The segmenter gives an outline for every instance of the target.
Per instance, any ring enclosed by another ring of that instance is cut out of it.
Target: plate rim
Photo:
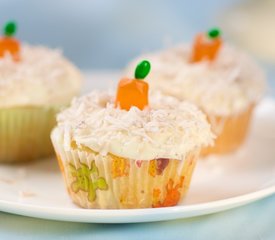
[[[127,223],[150,222],[164,221],[174,219],[181,219],[205,215],[231,209],[237,207],[250,203],[275,194],[275,185],[272,185],[263,189],[234,197],[213,201],[189,205],[179,205],[171,207],[159,208],[124,209],[91,209],[73,208],[69,210],[67,208],[53,207],[45,207],[24,203],[12,202],[5,200],[0,200],[0,211],[17,215],[37,218],[41,219],[62,221],[69,222],[96,223]]]

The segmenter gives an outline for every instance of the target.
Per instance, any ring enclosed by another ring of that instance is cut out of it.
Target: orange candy
[[[10,21],[5,25],[3,31],[4,31],[4,35],[1,39],[0,37],[0,57],[4,57],[6,53],[8,53],[13,56],[14,61],[19,61],[20,59],[20,44],[13,36],[15,35],[16,31],[16,23],[12,21]]]
[[[133,105],[141,110],[143,110],[147,105],[148,107],[148,93],[149,87],[147,82],[141,80],[125,78],[119,82],[115,103],[115,106],[128,111]]]
[[[17,61],[21,60],[20,59],[19,55],[20,51],[20,43],[15,39],[11,37],[2,37],[0,40],[0,57],[3,57],[7,52],[12,55],[14,60]]]
[[[219,37],[218,37],[211,39],[207,39],[207,37],[203,34],[198,34],[196,37],[193,47],[192,57],[191,58],[191,62],[198,62],[203,60],[207,60],[212,61],[214,60],[222,44],[222,39]]]
[[[148,84],[144,81],[143,81],[150,71],[150,64],[148,61],[144,60],[137,65],[135,72],[135,79],[133,79],[125,78],[120,81],[118,85],[116,98],[115,102],[115,106],[128,111],[133,105],[141,110],[143,110],[147,105],[148,107],[148,92],[149,88]]]

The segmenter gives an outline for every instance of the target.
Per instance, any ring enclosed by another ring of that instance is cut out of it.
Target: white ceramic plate
[[[251,133],[243,146],[237,153],[223,157],[212,157],[198,162],[188,195],[180,205],[174,207],[153,209],[119,210],[91,210],[81,209],[72,204],[69,197],[66,193],[62,178],[55,159],[47,159],[23,165],[0,165],[0,211],[40,218],[68,221],[102,223],[118,223],[141,222],[157,221],[184,218],[212,213],[240,206],[265,197],[275,193],[275,101],[271,99],[265,99],[257,108],[252,125]],[[103,80],[97,77],[90,81]]]

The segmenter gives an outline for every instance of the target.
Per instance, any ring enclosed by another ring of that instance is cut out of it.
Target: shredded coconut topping
[[[18,62],[14,62],[11,56],[8,53],[4,58],[0,58],[0,107],[7,107],[31,105],[39,105],[52,104],[57,105],[68,104],[71,100],[72,97],[79,93],[82,81],[79,71],[69,62],[62,56],[61,52],[57,50],[53,50],[43,47],[33,47],[23,44],[21,52],[21,60]]]
[[[180,102],[174,98],[170,97],[164,97],[159,93],[155,93],[150,99],[150,107],[142,111],[133,106],[129,111],[122,110],[114,107],[114,101],[112,93],[94,91],[90,94],[82,97],[73,101],[71,107],[60,113],[57,118],[58,124],[57,129],[61,136],[64,146],[69,150],[73,140],[79,146],[85,146],[102,154],[111,153],[123,157],[140,160],[149,160],[157,158],[170,158],[183,160],[189,152],[212,143],[213,136],[208,123],[204,114],[194,106],[188,103]]]
[[[193,102],[208,114],[223,116],[227,116],[233,114],[237,114],[245,110],[249,105],[254,104],[259,100],[265,90],[266,86],[263,72],[251,58],[239,50],[225,44],[221,49],[215,61],[211,62],[204,61],[196,63],[190,63],[191,50],[190,46],[181,46],[153,54],[149,54],[141,57],[130,65],[128,71],[133,73],[133,69],[139,59],[147,59],[151,61],[152,69],[148,77],[152,89],[157,89],[161,91],[165,94],[174,96],[182,100],[187,100]]]

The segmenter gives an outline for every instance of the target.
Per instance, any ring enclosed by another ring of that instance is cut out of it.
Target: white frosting
[[[111,153],[115,155],[127,158],[141,160],[149,160],[157,158],[169,158],[183,160],[189,152],[212,143],[213,137],[208,123],[204,114],[194,106],[188,103],[180,102],[174,98],[170,97],[165,97],[157,93],[150,97],[150,107],[142,111],[133,106],[129,111],[122,110],[114,107],[113,98],[113,94],[105,92],[95,92],[80,98],[73,101],[71,107],[60,113],[57,118],[58,125],[53,134],[57,134],[63,143],[65,148],[69,150],[73,140],[79,147],[84,146],[102,154]]]
[[[139,58],[131,64],[127,71],[133,72],[136,63],[142,59],[148,59],[151,63],[152,69],[147,78],[150,83],[151,89],[156,89],[160,90],[165,94],[174,96],[182,100],[187,100],[193,102],[208,114],[226,116],[244,111],[248,106],[257,102],[262,95],[265,89],[265,83],[264,76],[261,70],[252,59],[242,52],[225,44],[220,50],[216,60],[212,62],[205,61],[196,63],[190,63],[191,50],[190,46],[181,46],[158,53],[145,55]]]
[[[14,62],[9,54],[5,55],[5,57],[0,59],[0,107],[10,107],[32,105],[39,106],[47,104],[48,105],[60,105],[67,104],[71,101],[72,97],[79,93],[82,80],[80,73],[71,63],[66,60],[58,50],[53,50],[43,47],[34,47],[23,45],[21,51],[21,60],[18,62]]]

